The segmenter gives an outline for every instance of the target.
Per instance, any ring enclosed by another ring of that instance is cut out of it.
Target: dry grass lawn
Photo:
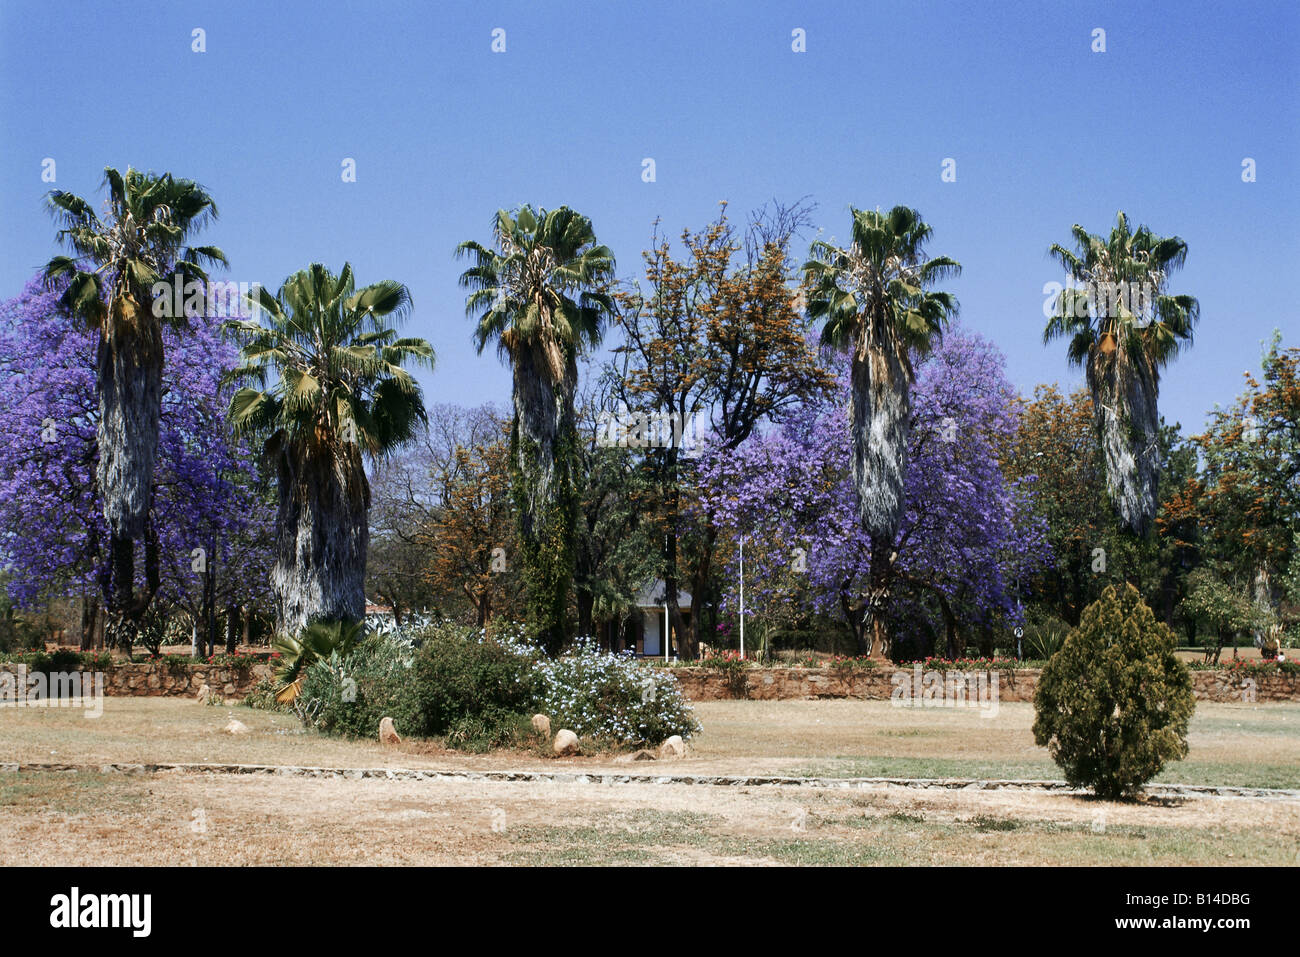
[[[186,864],[626,864],[1010,864],[1300,864],[1300,800],[1206,798],[1118,803],[1041,792],[922,790],[888,786],[848,789],[524,782],[358,780],[181,773],[126,775],[83,771],[0,773],[0,863]],[[293,718],[238,708],[211,708],[183,699],[108,698],[102,718],[89,720],[73,709],[0,709],[0,761],[78,764],[200,762],[350,767],[658,771],[686,774],[785,774],[1060,778],[1057,770],[1031,740],[1032,707],[1006,704],[993,720],[972,712],[890,708],[886,701],[705,702],[697,706],[704,730],[687,758],[670,763],[615,764],[609,754],[559,760],[534,752],[468,756],[414,741],[395,749],[303,733]],[[1201,704],[1192,726],[1190,757],[1162,775],[1164,781],[1300,788],[1300,706]],[[253,731],[234,738],[219,730],[234,715]]]

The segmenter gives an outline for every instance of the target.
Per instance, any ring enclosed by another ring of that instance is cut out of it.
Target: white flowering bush
[[[620,746],[658,743],[673,735],[689,736],[699,731],[699,725],[674,676],[665,670],[639,667],[631,656],[605,653],[591,644],[580,644],[576,650],[557,659],[539,661],[535,667],[542,680],[541,711],[549,716],[553,727],[570,729],[582,737],[595,738]]]

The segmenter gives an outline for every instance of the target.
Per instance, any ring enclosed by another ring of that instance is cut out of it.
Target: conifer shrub
[[[1188,749],[1186,737],[1194,702],[1189,669],[1175,656],[1175,635],[1157,619],[1132,585],[1108,586],[1099,599],[1085,609],[1078,628],[1072,631],[1041,673],[1034,700],[1036,715],[1033,731],[1037,745],[1045,746],[1072,786],[1091,788],[1099,797],[1114,798],[1133,795],[1170,761],[1184,758]]]

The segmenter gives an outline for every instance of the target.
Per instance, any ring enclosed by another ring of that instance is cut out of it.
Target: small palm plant
[[[272,646],[280,656],[275,675],[276,686],[275,699],[280,705],[292,702],[299,693],[306,668],[315,661],[327,660],[336,655],[340,658],[346,657],[355,647],[365,632],[364,621],[316,621],[304,627],[295,635],[283,634],[276,638]]]
[[[243,361],[228,377],[246,385],[232,396],[229,415],[236,433],[258,435],[277,470],[279,497],[272,588],[276,598],[279,631],[293,633],[313,619],[363,619],[370,493],[363,457],[381,458],[412,439],[426,419],[421,390],[405,363],[434,366],[434,349],[422,338],[399,338],[389,322],[406,314],[411,302],[407,287],[389,279],[356,290],[350,263],[336,276],[318,263],[289,277],[275,296],[263,289],[249,302],[261,310],[266,322],[233,319],[226,327],[243,346]]]
[[[1067,355],[1072,365],[1084,366],[1105,461],[1109,494],[1123,524],[1136,535],[1146,535],[1157,515],[1160,466],[1158,396],[1160,370],[1191,342],[1199,311],[1198,300],[1188,295],[1170,295],[1167,291],[1168,274],[1184,265],[1188,247],[1180,237],[1160,237],[1143,225],[1134,230],[1122,211],[1108,237],[1091,234],[1077,224],[1072,227],[1074,250],[1054,243],[1048,252],[1077,284],[1061,291],[1044,331],[1044,344],[1061,337],[1069,340]]]

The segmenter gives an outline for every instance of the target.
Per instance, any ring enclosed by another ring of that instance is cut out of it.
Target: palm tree
[[[822,342],[826,346],[851,352],[850,430],[852,437],[852,474],[863,524],[871,539],[868,609],[872,623],[872,653],[889,651],[885,623],[894,555],[893,546],[903,508],[914,374],[913,358],[930,353],[958,306],[952,294],[929,289],[934,282],[960,273],[960,265],[948,257],[926,258],[924,252],[933,230],[914,209],[898,205],[887,212],[853,209],[850,246],[842,249],[819,240],[813,243],[804,270],[809,316],[823,321]]]
[[[287,278],[274,297],[264,288],[248,302],[262,311],[266,322],[233,319],[225,325],[241,344],[243,361],[227,378],[247,385],[232,395],[229,417],[236,432],[264,437],[266,454],[276,464],[279,496],[272,588],[277,600],[277,630],[292,634],[316,620],[360,620],[363,616],[370,491],[362,457],[380,458],[413,438],[425,419],[421,388],[404,365],[408,361],[433,368],[435,352],[423,338],[400,338],[386,320],[403,318],[412,304],[407,287],[389,279],[356,290],[350,263],[336,277],[321,264],[314,265]]]
[[[48,207],[60,227],[56,237],[75,254],[51,258],[43,273],[48,287],[64,287],[61,304],[99,334],[96,369],[98,462],[97,479],[110,536],[111,577],[107,629],[112,644],[129,644],[157,589],[158,555],[149,520],[154,463],[158,442],[164,357],[162,323],[184,325],[184,312],[155,297],[155,284],[208,280],[203,266],[228,262],[220,249],[210,246],[185,246],[191,235],[217,217],[216,205],[204,189],[195,182],[128,169],[124,175],[110,166],[103,171],[109,195],[103,220],[88,201],[67,191],[53,190],[47,196]],[[135,595],[135,540],[146,538],[146,590]]]
[[[1053,243],[1048,252],[1077,284],[1061,291],[1044,331],[1044,344],[1058,338],[1069,338],[1067,355],[1072,365],[1084,366],[1106,465],[1108,492],[1123,524],[1136,535],[1146,535],[1152,526],[1158,506],[1159,458],[1158,382],[1160,369],[1176,356],[1184,344],[1190,344],[1200,305],[1192,296],[1166,294],[1167,274],[1186,263],[1187,245],[1180,237],[1159,237],[1144,225],[1132,230],[1124,212],[1119,212],[1108,239],[1091,234],[1077,224],[1072,227],[1074,250]]]
[[[462,242],[455,252],[473,263],[460,277],[460,285],[468,290],[466,314],[478,322],[474,337],[479,353],[492,341],[513,369],[513,415],[510,456],[513,495],[516,501],[529,623],[534,638],[550,653],[558,653],[564,639],[564,624],[574,565],[574,540],[578,498],[575,470],[578,444],[574,406],[578,354],[600,343],[604,322],[613,312],[613,300],[606,290],[616,268],[612,252],[598,243],[590,220],[565,206],[548,210],[523,206],[513,215],[501,209],[493,222],[493,244],[489,247],[473,241]]]

